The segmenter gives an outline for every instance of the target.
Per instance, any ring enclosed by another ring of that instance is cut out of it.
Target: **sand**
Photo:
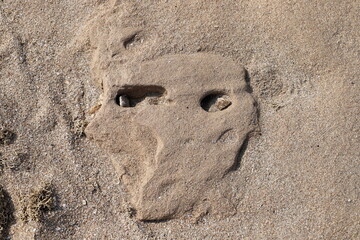
[[[15,220],[9,222],[6,233],[11,239],[263,239],[358,239],[360,220],[360,138],[360,90],[359,85],[360,65],[360,4],[356,1],[220,1],[118,1],[94,0],[34,1],[2,0],[0,4],[0,172],[0,185],[6,192],[6,201]],[[258,129],[250,137],[238,168],[212,187],[215,191],[228,186],[227,192],[235,210],[229,214],[228,208],[216,207],[217,212],[204,212],[195,223],[187,216],[178,216],[168,221],[144,222],[136,219],[136,212],[129,199],[129,194],[108,154],[84,134],[87,125],[94,119],[102,101],[101,77],[97,74],[103,67],[95,56],[103,52],[91,43],[101,40],[112,29],[131,29],[134,37],[125,40],[124,51],[116,51],[118,45],[109,46],[119,61],[141,63],[171,55],[212,54],[231,59],[248,71],[247,79],[259,108]],[[21,220],[21,203],[29,201],[30,193],[50,184],[54,189],[54,208],[39,209],[41,218],[28,221]]]

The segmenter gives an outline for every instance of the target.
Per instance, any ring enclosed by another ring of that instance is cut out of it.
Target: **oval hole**
[[[116,96],[115,101],[119,106],[124,107],[134,107],[137,105],[142,103],[150,105],[157,105],[163,103],[164,99],[165,89],[160,86],[144,85],[142,86],[126,86],[118,91],[118,93]]]
[[[212,93],[207,95],[201,100],[200,104],[203,109],[208,112],[213,112],[222,111],[228,108],[232,103],[229,96],[225,94],[221,93]]]

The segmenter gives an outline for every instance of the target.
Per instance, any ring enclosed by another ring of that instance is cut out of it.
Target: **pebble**
[[[130,103],[128,97],[125,95],[120,95],[119,98],[119,105],[122,107],[129,107],[130,105]]]
[[[218,110],[220,110],[220,111],[225,109],[229,106],[231,105],[231,101],[230,100],[223,97],[219,98],[218,98],[215,104]]]

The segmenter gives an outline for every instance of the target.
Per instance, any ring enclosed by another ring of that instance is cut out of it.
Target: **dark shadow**
[[[141,220],[141,222],[146,223],[165,223],[170,221],[170,219],[161,219],[159,220]]]
[[[253,90],[251,86],[251,80],[249,72],[245,69],[245,80],[247,84],[247,87],[245,91],[251,94],[252,92],[253,94]],[[254,106],[256,109],[256,123],[254,124],[258,124],[258,122],[260,118],[260,107],[257,101],[254,98]]]
[[[260,107],[257,101],[255,99],[254,104],[255,109],[256,107],[256,125],[260,124],[259,123],[260,117]]]
[[[145,220],[140,220],[140,222],[145,223],[165,223],[170,221],[171,219],[170,220],[170,215],[166,216],[165,215],[163,219],[159,219]],[[130,208],[134,211],[132,212],[133,214],[129,216],[132,218],[136,216],[136,209],[132,208]]]
[[[11,198],[7,191],[3,190],[0,189],[1,192],[0,195],[2,197],[1,201],[4,201],[2,202],[0,207],[4,209],[1,209],[0,211],[4,210],[3,211],[2,214],[4,215],[1,217],[4,217],[2,226],[3,230],[4,231],[0,232],[0,239],[6,239],[9,237],[10,231],[10,227],[16,222],[15,219],[14,215],[15,209]]]
[[[253,90],[251,86],[251,79],[248,71],[245,69],[245,80],[247,84],[246,92],[247,91],[249,93],[253,93]]]
[[[235,171],[239,169],[241,165],[241,161],[246,150],[248,145],[249,139],[249,134],[245,139],[237,154],[235,158],[235,160],[232,166],[225,172],[224,176],[230,172]]]

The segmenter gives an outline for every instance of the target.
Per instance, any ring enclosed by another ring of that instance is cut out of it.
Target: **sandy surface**
[[[249,1],[185,1],[171,0],[167,1],[45,0],[20,1],[16,0],[1,0],[0,8],[0,125],[5,141],[0,141],[0,183],[6,193],[4,198],[12,213],[4,232],[8,239],[253,239],[360,239],[360,126],[359,122],[360,110],[360,2],[352,0],[336,1]],[[134,218],[122,185],[108,156],[83,134],[83,128],[94,116],[87,111],[97,104],[101,91],[91,68],[94,51],[90,43],[89,26],[98,15],[110,14],[114,2],[126,2],[121,7],[124,12],[123,26],[141,28],[147,42],[128,53],[134,61],[152,60],[168,54],[212,53],[231,58],[247,68],[251,85],[260,110],[259,126],[260,132],[251,137],[238,170],[228,175],[226,179],[232,187],[231,192],[236,200],[236,214],[226,218],[208,215],[195,224],[185,218],[161,222],[141,222]],[[31,194],[46,184],[51,184],[55,203],[48,209],[42,207],[41,218],[25,221],[22,217],[24,202],[29,201]]]

